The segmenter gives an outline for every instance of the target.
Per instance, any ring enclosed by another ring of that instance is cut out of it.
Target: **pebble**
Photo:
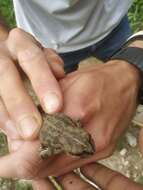
[[[125,161],[124,157],[122,157],[121,160],[122,163],[126,162]]]
[[[136,147],[137,145],[137,141],[136,137],[129,132],[127,132],[126,135],[126,139],[128,143],[131,147]]]
[[[129,165],[129,161],[126,161],[123,163],[124,165],[125,166]]]
[[[133,176],[134,179],[137,178],[137,173],[134,173]]]
[[[129,179],[131,177],[130,172],[131,171],[128,171],[127,170],[126,175]]]
[[[123,156],[125,156],[127,152],[127,150],[128,149],[124,148],[120,151],[120,155]]]

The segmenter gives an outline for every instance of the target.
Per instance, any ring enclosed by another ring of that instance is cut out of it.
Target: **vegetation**
[[[143,0],[134,0],[134,2],[128,14],[131,25],[134,32],[136,32],[142,29],[143,29]],[[15,21],[14,12],[11,0],[1,0],[0,3],[0,11],[1,15],[3,15],[6,20],[6,21],[10,27],[14,27],[16,25]],[[19,190],[30,190],[32,189],[30,185],[26,183],[22,179],[22,182],[20,179],[20,181],[8,179],[0,179],[0,190],[13,189],[11,186],[12,183],[14,187],[14,189]],[[8,152],[8,149],[6,145],[6,140],[5,136],[2,136],[0,132],[0,155],[5,154]]]
[[[143,0],[134,0],[134,2],[131,8],[130,9],[129,13],[128,14],[131,25],[134,32],[136,32],[140,30],[143,30]]]
[[[10,27],[12,27],[16,25],[15,20],[14,11],[13,7],[12,0],[1,0],[0,3],[0,13],[5,19],[7,23]]]

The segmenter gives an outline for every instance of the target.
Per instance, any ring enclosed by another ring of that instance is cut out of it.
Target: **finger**
[[[55,189],[52,183],[47,179],[36,179],[38,180],[33,180],[32,183],[33,186],[33,190],[55,190]]]
[[[14,57],[18,60],[21,67],[27,75],[29,78],[35,91],[38,96],[41,103],[46,112],[51,113],[52,113],[56,112],[60,110],[62,106],[62,95],[61,90],[58,83],[53,74],[48,64],[44,53],[41,48],[39,48],[36,41],[27,33],[19,29],[14,29],[9,36],[7,43],[9,50],[13,56],[14,59]]]
[[[99,164],[90,164],[85,166],[84,166],[81,170],[84,175],[90,180],[97,184],[97,185],[105,190],[115,190],[113,189],[119,190],[123,189],[138,190],[142,190],[143,188],[141,185],[137,184],[129,179],[122,175],[117,172],[113,171],[110,169]]]
[[[51,162],[51,158],[44,160],[41,159],[39,155],[39,150],[40,144],[38,140],[36,141],[23,141],[23,145],[21,142],[21,147],[20,145],[18,149],[19,150],[10,152],[11,153],[5,156],[1,157],[0,158],[0,176],[4,178],[8,178],[29,179],[34,179],[41,178],[40,175],[40,169],[43,168],[43,170],[48,170],[47,166],[46,168],[48,162]],[[42,178],[49,176],[47,175]],[[44,167],[45,165],[45,169]]]
[[[64,69],[64,63],[62,59],[54,49],[48,48],[44,48],[44,52],[49,60],[56,57],[57,60],[57,64],[60,64]]]
[[[70,156],[63,154],[55,156],[54,155],[50,162],[47,163],[46,168],[48,168],[48,170],[44,170],[45,165],[44,167],[40,169],[40,178],[42,178],[46,176],[58,176],[66,173],[70,171],[74,168],[75,168],[74,166],[79,164],[79,162],[77,162],[80,158],[78,157]],[[70,167],[70,165],[72,165],[73,163],[73,166]]]
[[[68,190],[74,190],[72,189],[77,190],[95,190],[97,189],[81,179],[78,175],[73,173],[68,173],[70,174],[67,174],[58,178],[58,180],[63,188],[63,189]]]
[[[15,151],[5,156],[1,157],[0,158],[0,176],[4,178],[25,178],[29,179],[36,176],[38,172],[38,168],[40,167],[41,161],[39,157],[38,158],[39,142],[31,141],[23,141],[23,143],[19,148],[19,150],[15,152]]]
[[[115,145],[110,144],[105,150],[83,159],[77,156],[71,156],[63,154],[62,155],[54,156],[53,157],[50,162],[46,163],[48,164],[42,168],[41,168],[40,172],[40,176],[38,177],[42,178],[49,175],[52,176],[59,176],[68,173],[70,171],[74,170],[76,168],[81,167],[86,164],[100,160],[109,156],[113,151],[113,149]],[[45,167],[49,169],[48,170],[44,170]]]
[[[44,52],[46,56],[46,58],[48,62],[48,64],[49,64],[52,71],[56,78],[59,79],[63,78],[65,76],[64,67],[64,63],[63,61],[57,54],[54,50],[47,48],[43,50],[45,51]]]
[[[21,138],[16,128],[16,125],[15,124],[11,119],[2,100],[1,99],[0,97],[0,127],[2,130],[9,138],[14,139],[19,139]]]
[[[24,140],[19,139],[18,141],[18,139],[16,140],[8,138],[8,144],[9,152],[12,153],[18,151],[23,144],[24,144]]]
[[[41,117],[36,107],[27,93],[20,78],[19,74],[13,63],[9,58],[5,57],[1,57],[0,60],[0,84],[1,82],[0,89],[0,94],[4,103],[5,103],[6,108],[8,111],[11,118],[15,121],[20,134],[23,138],[28,139],[32,139],[36,137],[39,131],[41,123]]]
[[[60,82],[64,95],[64,105],[63,112],[73,118],[82,120],[85,124],[95,113],[95,110],[99,110],[98,109],[100,103],[97,98],[93,97],[93,93],[94,89],[93,85],[90,85],[91,81],[93,76],[91,75],[80,74],[80,75],[77,74],[76,76],[72,77],[66,77]],[[87,86],[88,90],[85,90],[85,86]],[[68,101],[71,100],[71,94],[73,95],[72,97],[72,101]],[[76,110],[75,108],[76,106]]]

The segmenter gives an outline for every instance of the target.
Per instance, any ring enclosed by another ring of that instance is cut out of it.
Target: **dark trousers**
[[[108,60],[122,45],[126,40],[132,33],[131,30],[127,16],[125,16],[120,23],[109,35],[99,42],[91,46],[72,52],[64,53],[60,54],[60,55],[64,61],[64,66],[66,73],[72,72],[73,71],[77,69],[78,67],[79,62],[86,58],[91,57],[89,56],[94,56],[104,62],[108,61]]]

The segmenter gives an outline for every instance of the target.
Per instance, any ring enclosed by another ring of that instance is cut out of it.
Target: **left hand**
[[[136,190],[143,190],[143,186],[136,183],[132,181],[126,177],[117,172],[111,170],[99,164],[98,164],[92,163],[94,164],[91,164],[84,166],[81,170],[84,175],[85,176],[100,187],[101,190],[121,190],[125,189]],[[58,178],[58,181],[63,188],[65,190],[99,190],[95,187],[94,187],[82,179],[76,174],[72,172]],[[34,190],[54,190],[54,187],[51,182],[46,180],[40,179],[41,180],[33,181],[33,186]]]
[[[139,71],[133,66],[126,62],[122,61],[111,61],[105,64],[92,66],[87,69],[79,70],[67,75],[60,83],[63,90],[64,96],[64,107],[63,112],[75,119],[81,119],[83,125],[87,131],[91,134],[96,146],[96,154],[87,159],[73,158],[70,156],[60,155],[54,159],[52,163],[48,167],[48,173],[51,175],[60,175],[73,169],[79,167],[84,164],[95,161],[108,156],[112,153],[118,139],[130,123],[137,106],[137,98],[140,81]]]
[[[98,185],[101,189],[108,190],[121,190],[125,189],[136,190],[143,190],[143,186],[140,185],[134,182],[117,172],[113,171],[110,169],[108,169],[108,168],[96,163],[92,163],[81,168],[81,170],[82,174],[88,178],[89,180]],[[77,175],[72,172],[71,173],[58,177],[58,181],[65,190],[91,190],[96,190],[96,188],[94,188],[89,184],[84,181]],[[33,186],[34,190],[54,190],[54,188],[52,184],[48,181],[44,179],[33,180]],[[139,136],[139,145],[141,153],[143,154],[143,129],[141,129]]]
[[[64,95],[64,112],[74,118],[79,118],[82,120],[86,130],[90,132],[96,144],[96,151],[95,155],[87,159],[79,159],[81,158],[62,155],[52,157],[45,161],[41,160],[38,153],[39,146],[39,142],[35,141],[30,142],[28,141],[20,142],[21,144],[20,148],[18,145],[19,142],[13,142],[18,148],[18,149],[11,151],[9,155],[0,158],[0,177],[27,178],[43,178],[49,175],[60,175],[83,165],[105,157],[112,153],[114,147],[117,139],[127,127],[132,117],[136,107],[136,102],[139,83],[139,78],[138,71],[132,66],[127,63],[121,62],[112,62],[105,65],[98,65],[88,69],[85,71],[77,71],[68,75],[63,79],[61,81],[61,85]]]
[[[1,96],[0,98],[0,130],[1,130],[7,135],[9,147],[9,154],[4,156],[0,157],[0,177],[7,178],[32,178],[36,177],[37,178],[41,173],[45,173],[45,170],[47,170],[46,165],[50,162],[52,158],[50,158],[47,160],[42,160],[39,155],[39,150],[40,144],[38,140],[39,139],[33,140],[31,139],[27,140],[22,138],[19,134],[16,126],[15,123],[10,120],[9,114],[4,104],[1,100]],[[58,80],[64,77],[64,73],[63,64],[62,60],[59,57],[53,50],[49,49],[43,49],[43,53],[44,53],[47,60],[48,67],[50,68],[51,72],[56,79],[58,84]]]

